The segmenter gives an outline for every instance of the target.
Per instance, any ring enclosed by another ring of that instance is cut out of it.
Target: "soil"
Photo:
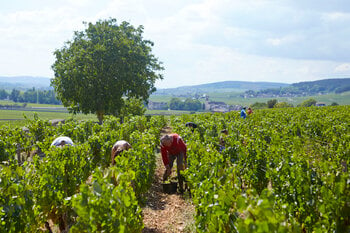
[[[194,221],[195,209],[191,202],[190,194],[186,190],[184,194],[174,193],[176,194],[167,194],[163,192],[162,185],[162,177],[165,170],[160,154],[158,154],[157,159],[157,168],[156,168],[154,180],[149,191],[146,196],[146,203],[142,210],[144,227],[142,231],[144,233],[168,233],[195,232]],[[171,128],[164,128],[161,134],[169,133],[171,132]],[[176,175],[176,171],[173,171],[172,176]]]

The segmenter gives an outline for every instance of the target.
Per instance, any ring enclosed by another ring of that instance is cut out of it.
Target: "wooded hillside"
[[[286,87],[276,88],[271,88],[257,91],[251,90],[245,92],[242,96],[247,97],[278,97],[276,96],[284,97],[307,96],[315,95],[320,94],[325,94],[334,93],[339,94],[350,90],[350,78],[345,78],[343,79],[328,79],[309,82],[305,82],[295,83],[291,85]]]

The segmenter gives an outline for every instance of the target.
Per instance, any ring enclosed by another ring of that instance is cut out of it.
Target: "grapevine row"
[[[155,149],[158,144],[160,130],[165,123],[164,117],[154,117],[150,119],[143,117],[132,117],[121,124],[117,118],[107,118],[102,126],[93,122],[79,122],[69,121],[65,124],[57,127],[50,126],[49,122],[38,119],[28,121],[27,127],[30,131],[26,132],[19,128],[9,128],[5,126],[1,128],[0,153],[1,162],[0,169],[0,190],[2,194],[0,198],[0,232],[37,232],[49,227],[54,227],[72,232],[94,232],[98,231],[115,232],[140,232],[143,227],[140,205],[139,204],[150,185],[155,167]],[[114,142],[121,139],[129,141],[134,149],[125,152],[117,159],[115,167],[110,166],[110,152]],[[62,148],[50,147],[52,140],[59,135],[70,136],[76,145]],[[17,161],[18,144],[22,150],[23,161]],[[33,151],[39,152],[37,155],[31,155]]]

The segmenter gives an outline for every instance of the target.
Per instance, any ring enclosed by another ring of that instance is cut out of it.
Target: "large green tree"
[[[109,114],[118,116],[125,104],[125,99],[138,98],[147,101],[151,93],[155,91],[154,83],[158,79],[162,79],[162,75],[157,72],[163,70],[162,64],[152,53],[153,42],[143,39],[143,25],[136,28],[127,22],[123,22],[118,25],[116,19],[111,19],[107,20],[100,20],[94,24],[90,23],[85,23],[86,27],[85,31],[75,32],[73,40],[65,42],[64,46],[54,52],[56,60],[52,66],[55,76],[51,83],[57,94],[57,96],[62,102],[71,112],[96,113],[99,120],[101,123],[105,114]]]

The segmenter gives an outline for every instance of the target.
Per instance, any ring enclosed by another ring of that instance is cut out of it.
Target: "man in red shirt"
[[[180,192],[183,192],[183,181],[184,179],[182,175],[180,175],[180,171],[185,169],[186,165],[186,152],[187,148],[186,145],[183,140],[179,135],[174,133],[174,134],[165,135],[161,138],[160,143],[161,141],[161,153],[163,162],[166,168],[165,172],[163,176],[163,181],[168,180],[166,179],[170,176],[174,161],[177,159],[177,172]]]

